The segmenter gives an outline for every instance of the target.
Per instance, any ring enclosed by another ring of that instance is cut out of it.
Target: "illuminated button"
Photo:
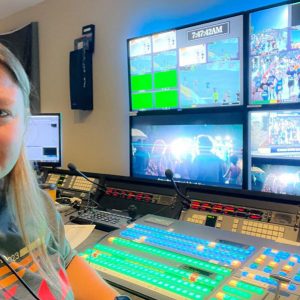
[[[289,265],[286,265],[281,269],[286,272],[291,272],[293,269],[293,267]]]
[[[216,298],[221,300],[224,299],[225,295],[224,293],[220,292],[219,292],[216,294]]]
[[[208,247],[213,248],[217,247],[216,246],[216,242],[210,242],[208,245]]]
[[[206,248],[202,245],[198,245],[200,246],[197,246],[197,250],[200,251],[202,251]]]
[[[269,266],[268,266],[266,267],[265,267],[263,271],[266,273],[271,274],[273,270],[274,269]]]
[[[280,288],[283,290],[287,290],[288,288],[288,284],[284,283],[280,283]]]
[[[297,274],[294,278],[294,279],[296,282],[300,282],[300,274]]]
[[[111,243],[113,243],[115,239],[115,237],[110,237],[109,239],[108,237],[108,242]]]
[[[189,281],[196,282],[199,277],[199,274],[197,273],[192,273],[189,278],[191,280]]]
[[[265,261],[263,259],[259,258],[258,258],[254,261],[258,264],[261,264]]]
[[[256,263],[251,263],[249,266],[250,269],[257,269],[258,268],[258,264]]]
[[[240,299],[251,299],[251,293],[238,289],[230,287],[231,286],[224,286],[223,289],[223,291],[229,294],[231,294],[238,297],[240,297],[236,299],[242,298]]]
[[[238,282],[235,280],[230,280],[229,285],[235,287],[236,287]]]
[[[237,268],[240,267],[241,263],[241,262],[237,260],[233,260],[231,264],[231,265],[233,268]]]
[[[291,256],[293,257],[290,257],[290,261],[296,263],[298,262],[298,260],[295,256]]]
[[[277,273],[280,274],[278,275],[285,277],[287,276],[287,273],[282,271],[281,271]]]
[[[288,290],[291,291],[295,291],[297,288],[298,287],[294,284],[290,284],[288,287]]]
[[[241,282],[238,282],[237,287],[251,292],[252,293],[258,294],[259,295],[263,295],[264,293],[264,289],[260,288],[261,287],[254,286],[254,285],[243,282],[239,281]]]

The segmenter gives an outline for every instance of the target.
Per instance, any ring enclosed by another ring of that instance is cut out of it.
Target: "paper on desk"
[[[70,244],[73,249],[80,245],[91,233],[94,230],[95,226],[96,225],[64,225],[65,230],[65,234],[66,238]]]

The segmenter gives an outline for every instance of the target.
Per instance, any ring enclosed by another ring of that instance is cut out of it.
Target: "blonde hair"
[[[25,154],[23,145],[17,161],[10,173],[4,178],[4,184],[3,188],[5,193],[9,210],[11,214],[15,217],[17,225],[24,243],[33,260],[38,267],[40,273],[57,291],[61,290],[57,286],[57,282],[62,282],[57,272],[52,264],[47,252],[46,244],[45,240],[47,231],[51,230],[51,224],[48,224],[48,220],[45,213],[44,196],[39,186],[34,172],[30,163]],[[18,86],[22,92],[25,110],[25,123],[30,115],[29,103],[30,87],[30,83],[26,74],[21,64],[17,59],[7,48],[0,44],[0,66],[4,68]],[[39,239],[39,245],[37,249],[33,249],[32,244]],[[27,229],[30,225],[30,230]]]

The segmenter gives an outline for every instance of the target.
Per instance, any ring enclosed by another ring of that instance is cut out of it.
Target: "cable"
[[[32,290],[27,284],[17,273],[9,264],[5,256],[0,254],[0,258],[2,261],[10,270],[17,278],[23,285],[34,298],[35,299],[40,300],[40,299]]]

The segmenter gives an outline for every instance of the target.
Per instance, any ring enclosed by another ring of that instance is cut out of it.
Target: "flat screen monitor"
[[[163,32],[128,40],[128,53],[130,96],[131,111],[165,110],[172,109],[189,109],[203,107],[242,105],[243,101],[243,16],[237,16]]]
[[[251,157],[258,158],[276,159],[295,160],[299,160],[300,156],[300,110],[269,110],[267,111],[256,111],[250,112],[250,141]]]
[[[240,122],[232,123],[228,123],[214,122],[207,116],[205,117],[197,115],[186,115],[180,117],[180,122],[176,124],[177,116],[168,116],[167,120],[159,116],[153,116],[133,117],[131,121],[131,176],[138,177],[162,180],[166,180],[165,173],[165,169],[172,169],[175,180],[191,183],[218,186],[225,186],[238,188],[242,188],[243,172],[243,127]]]
[[[250,69],[250,87],[249,104],[255,105],[259,104],[270,104],[291,103],[300,102],[300,66],[299,62],[300,58],[300,2],[292,4],[288,4],[258,11],[251,13],[249,18],[250,24],[250,59],[249,63]]]
[[[262,163],[252,163],[251,170],[251,189],[255,191],[259,191],[280,194],[284,194],[300,196],[300,166],[274,164]]]
[[[50,166],[61,167],[61,154],[62,150],[61,137],[61,115],[57,113],[52,114],[39,114],[30,116],[28,121],[28,125],[25,137],[25,147],[27,155],[30,161],[35,162],[43,166]]]

